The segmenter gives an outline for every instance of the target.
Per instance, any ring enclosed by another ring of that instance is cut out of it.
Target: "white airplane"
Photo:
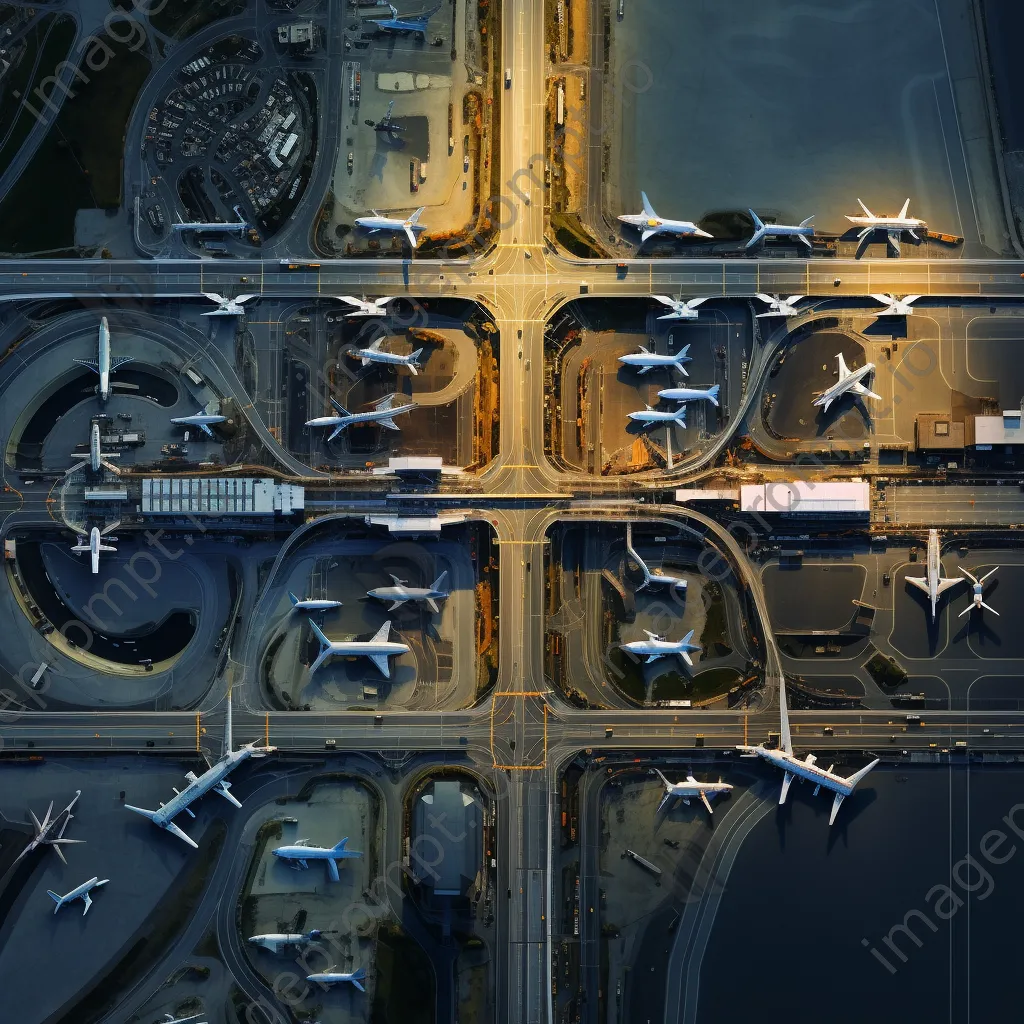
[[[693,663],[690,657],[690,652],[698,652],[703,649],[698,645],[691,643],[694,631],[692,629],[680,640],[676,642],[668,641],[663,636],[644,629],[648,639],[625,643],[620,645],[622,649],[634,654],[646,657],[646,665],[666,656],[677,655],[683,659],[688,666],[692,667]]]
[[[367,591],[367,596],[382,601],[391,601],[388,610],[392,611],[410,601],[425,601],[434,613],[439,613],[438,601],[446,599],[449,595],[449,591],[443,588],[448,575],[446,570],[428,587],[409,587],[405,581],[390,573],[394,585],[389,587],[380,587]]]
[[[331,880],[337,882],[340,878],[337,864],[338,860],[357,858],[362,857],[362,852],[346,850],[348,836],[331,848],[316,847],[308,845],[308,840],[298,840],[295,844],[279,847],[272,850],[273,855],[285,861],[295,870],[307,870],[309,860],[320,860],[326,862]]]
[[[90,448],[88,457],[76,463],[67,470],[65,476],[69,475],[88,465],[92,473],[99,473],[103,467],[115,474],[120,474],[120,469],[108,460],[118,458],[120,453],[104,453],[101,448],[99,425],[93,422],[90,429]]]
[[[342,606],[342,602],[338,600],[320,599],[300,599],[293,593],[289,592],[288,596],[294,608],[301,611],[319,611],[337,608]]]
[[[846,219],[856,226],[863,228],[858,235],[858,239],[862,240],[876,230],[885,230],[889,241],[896,253],[900,252],[900,236],[904,231],[919,242],[921,238],[916,234],[916,230],[927,228],[925,220],[907,217],[910,199],[907,199],[900,213],[896,217],[878,216],[873,214],[858,197],[858,202],[864,215],[846,216]]]
[[[640,590],[649,585],[662,585],[671,587],[673,590],[685,592],[687,588],[687,580],[667,575],[659,571],[651,572],[644,561],[632,545],[632,523],[627,521],[626,551],[641,569],[644,575],[644,581],[636,590]]]
[[[689,300],[676,300],[666,295],[652,295],[651,298],[663,305],[671,308],[672,312],[656,317],[659,320],[696,319],[700,316],[697,307],[708,300],[708,297],[701,297]]]
[[[170,420],[171,424],[186,427],[192,426],[199,427],[204,433],[210,437],[215,437],[209,426],[227,422],[227,416],[202,413],[203,412],[192,415],[173,418]]]
[[[398,431],[400,429],[394,421],[395,416],[409,412],[418,406],[412,402],[396,407],[393,404],[396,395],[389,395],[377,403],[374,410],[360,413],[349,413],[334,398],[329,400],[338,414],[334,416],[318,417],[305,422],[306,427],[331,426],[335,428],[327,440],[332,441],[349,426],[375,422],[387,429]]]
[[[814,215],[807,218],[797,225],[764,224],[751,208],[749,212],[754,224],[755,232],[746,244],[745,248],[750,248],[767,236],[780,237],[795,237],[809,249],[814,249],[811,240],[814,234],[813,222]]]
[[[667,219],[660,218],[654,210],[645,192],[641,192],[643,213],[631,215],[619,215],[618,219],[622,222],[641,230],[641,243],[645,242],[651,236],[662,233],[709,238],[713,236],[697,227],[693,222]]]
[[[407,367],[413,375],[417,375],[420,367],[419,358],[423,351],[422,347],[407,355],[402,355],[382,350],[383,339],[377,339],[368,347],[356,350],[350,355],[361,360],[361,364],[364,368],[372,363]]]
[[[69,805],[51,820],[53,803],[52,800],[42,822],[38,820],[33,812],[29,811],[36,832],[33,838],[15,859],[15,864],[31,852],[41,846],[51,846],[63,862],[68,864],[61,849],[61,845],[84,843],[86,841],[63,838],[67,825],[74,816],[72,811],[82,792],[78,790]]]
[[[743,756],[759,757],[784,771],[783,781],[778,803],[784,805],[794,776],[815,784],[814,795],[823,787],[835,794],[828,824],[833,824],[840,806],[845,798],[851,795],[857,784],[880,762],[877,758],[858,771],[847,777],[834,774],[831,766],[827,770],[817,766],[815,754],[809,753],[802,760],[794,755],[784,681],[780,689],[781,749],[768,749],[763,746],[738,745],[737,749],[743,752]]]
[[[683,365],[691,359],[688,355],[689,344],[686,344],[677,355],[663,355],[650,352],[644,345],[640,345],[640,352],[631,353],[618,357],[618,361],[628,366],[640,367],[639,375],[647,374],[651,369],[667,367],[676,370],[684,376],[689,376]]]
[[[998,570],[998,566],[979,578],[975,577],[972,573],[958,566],[959,571],[969,578],[973,584],[972,593],[972,603],[957,616],[962,617],[974,609],[986,610],[997,616],[1000,614],[983,600],[983,586],[985,581]]]
[[[62,896],[51,890],[47,890],[48,895],[53,899],[56,904],[54,914],[63,906],[77,899],[84,899],[84,905],[83,916],[87,914],[93,902],[89,894],[92,890],[108,883],[109,879],[101,880],[97,877],[93,877],[75,888],[67,894]]]
[[[890,294],[873,294],[871,298],[888,307],[875,314],[879,317],[886,316],[908,316],[914,313],[912,305],[915,301],[922,297],[921,295],[908,295],[900,298]]]
[[[859,396],[880,399],[881,397],[867,388],[860,382],[875,370],[874,364],[870,362],[856,370],[852,371],[847,367],[843,356],[840,352],[837,356],[839,379],[836,383],[815,397],[812,405],[822,407],[826,413],[831,403],[847,393],[852,393]]]
[[[372,211],[373,216],[355,217],[355,224],[371,233],[381,231],[404,232],[412,248],[416,248],[418,244],[417,232],[426,230],[425,226],[417,223],[425,208],[421,207],[416,210],[406,219],[391,218],[379,215],[376,211]]]
[[[645,404],[645,410],[630,412],[627,418],[642,424],[645,428],[653,425],[662,424],[669,426],[674,423],[685,428],[685,418],[686,408],[685,404],[680,406],[675,410],[656,410]]]
[[[408,653],[410,648],[402,643],[389,640],[391,621],[385,622],[370,641],[331,641],[316,624],[310,619],[309,624],[320,641],[321,649],[318,656],[310,666],[311,675],[331,657],[368,657],[386,678],[390,678],[390,668],[388,658]]]
[[[654,769],[656,773],[661,779],[665,787],[665,794],[656,811],[657,815],[671,800],[682,799],[683,803],[689,805],[692,798],[700,799],[710,815],[713,812],[709,797],[732,791],[733,786],[720,781],[716,782],[700,782],[692,774],[688,774],[684,782],[674,783],[670,782],[660,770]]]
[[[103,317],[100,323],[98,334],[97,360],[93,361],[75,358],[73,362],[90,368],[99,375],[98,394],[101,402],[105,402],[109,399],[110,387],[110,373],[125,363],[132,361],[132,357],[126,356],[112,358],[110,352],[110,335],[107,318]]]
[[[757,318],[764,318],[780,316],[788,317],[797,315],[798,311],[795,304],[805,296],[801,295],[791,295],[787,297],[775,296],[763,293],[757,293],[755,297],[770,307],[766,312],[757,314]]]
[[[906,577],[906,582],[921,589],[929,596],[931,607],[931,614],[933,621],[936,615],[937,597],[947,590],[963,581],[963,577],[949,578],[943,577],[940,556],[940,548],[938,531],[932,528],[928,533],[926,571],[926,577]]]
[[[351,973],[345,973],[337,972],[332,965],[328,971],[309,975],[305,979],[310,982],[315,982],[325,985],[330,985],[348,982],[361,992],[366,992],[362,983],[365,979],[365,970],[361,968]]]
[[[318,940],[322,934],[321,930],[314,929],[306,933],[297,934],[289,933],[271,933],[253,936],[247,939],[249,943],[266,949],[277,954],[286,948],[302,948]]]
[[[203,1014],[196,1014],[186,1017],[176,1018],[170,1013],[165,1013],[164,1020],[157,1024],[207,1024],[207,1021],[199,1021],[198,1018]]]
[[[218,304],[218,308],[202,314],[204,316],[240,316],[245,315],[244,304],[258,296],[254,294],[241,295],[233,299],[225,297],[217,293],[204,293],[204,297]]]
[[[117,549],[114,545],[103,543],[102,537],[116,527],[119,522],[105,528],[102,532],[98,527],[93,526],[90,531],[88,542],[86,542],[85,537],[79,536],[78,543],[70,548],[71,552],[80,553],[89,552],[91,560],[91,572],[98,575],[101,552],[115,553]]]
[[[716,384],[707,388],[670,388],[661,390],[657,393],[660,399],[684,403],[691,401],[704,400],[710,401],[715,407],[719,407],[718,397],[721,385]]]
[[[341,301],[358,308],[350,309],[343,314],[347,317],[386,317],[388,313],[386,304],[395,300],[394,296],[385,296],[375,299],[367,300],[345,295],[336,297]]]

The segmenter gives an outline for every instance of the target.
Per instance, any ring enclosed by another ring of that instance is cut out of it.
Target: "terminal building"
[[[868,519],[871,509],[870,484],[866,481],[819,481],[797,480],[744,485],[740,489],[740,511],[760,515],[778,515],[790,518],[829,518],[838,516],[854,519]]]
[[[409,864],[413,876],[417,883],[431,890],[435,897],[466,897],[483,866],[484,829],[482,808],[469,783],[452,780],[435,780],[418,796],[413,807]]]

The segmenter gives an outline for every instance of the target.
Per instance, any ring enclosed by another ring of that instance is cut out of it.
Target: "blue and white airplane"
[[[342,606],[342,602],[338,600],[320,599],[300,599],[293,593],[289,592],[288,596],[292,604],[294,609],[302,611],[318,611],[334,609]]]
[[[207,1024],[207,1022],[197,1019],[203,1014],[195,1014],[187,1017],[177,1018],[170,1013],[165,1013],[165,1017],[163,1021],[157,1023],[160,1024]]]
[[[957,617],[962,617],[973,610],[986,610],[998,617],[999,613],[984,601],[983,594],[984,582],[997,571],[998,566],[992,569],[981,577],[976,577],[968,571],[958,566],[958,569],[972,582],[972,601]]]
[[[311,674],[321,667],[331,657],[349,657],[362,656],[372,661],[385,678],[390,678],[390,668],[388,658],[408,653],[410,648],[402,643],[388,640],[392,622],[385,622],[370,641],[332,641],[323,632],[316,623],[310,620],[309,624],[320,642],[321,648],[319,655],[310,666],[309,670]]]
[[[423,351],[422,347],[407,355],[403,355],[382,350],[383,339],[377,339],[368,347],[356,350],[351,354],[353,358],[358,358],[364,368],[372,363],[407,367],[413,375],[417,375],[420,367],[419,358]]]
[[[97,877],[93,877],[80,885],[67,894],[62,896],[51,890],[47,890],[48,895],[52,898],[56,905],[54,909],[54,915],[65,905],[77,899],[82,899],[84,903],[83,917],[87,914],[93,902],[89,894],[92,890],[108,883],[109,879],[101,880]]]
[[[683,365],[691,359],[688,355],[689,343],[676,355],[664,355],[650,352],[644,345],[640,345],[640,352],[631,353],[618,357],[618,361],[628,366],[639,367],[638,373],[642,375],[648,373],[651,369],[667,367],[676,370],[684,376],[689,376]]]
[[[252,936],[247,939],[249,943],[266,949],[274,953],[278,953],[287,948],[301,949],[319,940],[322,935],[322,931],[318,929],[313,929],[306,933],[270,933]]]
[[[289,863],[289,866],[296,870],[304,870],[308,868],[310,860],[325,861],[332,881],[339,881],[337,861],[362,857],[362,852],[346,850],[348,836],[331,848],[318,847],[308,845],[308,840],[298,840],[295,844],[279,847],[272,850],[273,855]]]
[[[665,219],[658,216],[648,198],[645,192],[641,192],[643,213],[632,215],[619,215],[617,219],[624,223],[637,228],[641,231],[641,244],[654,235],[663,233],[694,237],[713,238],[711,234],[697,227],[693,222]]]
[[[663,424],[669,426],[674,423],[685,428],[685,418],[686,408],[685,404],[674,410],[665,411],[652,409],[649,405],[645,405],[645,410],[630,412],[628,418],[641,424],[646,428],[654,425]]]
[[[203,413],[198,413],[193,415],[181,417],[172,418],[170,422],[175,425],[182,426],[192,426],[199,427],[204,433],[210,437],[215,436],[209,426],[227,422],[227,417],[220,415],[215,415]]]
[[[644,574],[644,581],[636,590],[641,590],[650,585],[658,585],[667,586],[678,593],[686,593],[688,584],[686,579],[665,574],[659,570],[652,573],[632,544],[632,523],[627,521],[626,551],[638,565]]]
[[[704,400],[710,401],[715,407],[719,406],[718,397],[721,385],[716,384],[707,388],[671,388],[660,390],[658,394],[660,399],[684,403],[691,401]]]
[[[88,465],[92,473],[98,473],[104,468],[115,474],[120,474],[120,469],[108,460],[118,458],[120,453],[103,453],[101,443],[99,425],[94,422],[90,429],[89,456],[69,468],[65,474],[67,476]]]
[[[397,431],[401,430],[394,421],[395,416],[409,412],[417,407],[416,403],[410,402],[397,407],[393,404],[396,396],[389,395],[377,403],[374,410],[360,413],[349,413],[334,398],[329,399],[338,415],[319,417],[306,421],[306,427],[315,427],[330,426],[335,428],[329,436],[327,441],[333,441],[339,434],[350,426],[365,423],[378,423],[384,428]]]
[[[670,308],[672,312],[656,317],[661,320],[696,319],[700,316],[698,308],[702,303],[708,301],[708,297],[701,297],[689,300],[676,300],[666,295],[652,295],[651,298]]]
[[[665,793],[656,811],[657,815],[668,803],[680,798],[687,806],[693,798],[701,799],[709,814],[714,814],[709,798],[732,791],[733,785],[724,783],[721,779],[717,782],[700,782],[692,774],[688,774],[685,781],[677,783],[670,782],[660,770],[654,769],[655,773],[659,776],[665,787]]]
[[[389,573],[394,584],[390,587],[380,587],[367,591],[367,596],[382,601],[391,601],[388,610],[392,611],[409,601],[425,601],[434,613],[440,612],[437,601],[446,599],[449,595],[449,591],[443,588],[448,575],[446,570],[428,587],[409,587],[407,582]]]
[[[813,225],[814,215],[807,218],[797,225],[764,224],[751,208],[749,212],[754,224],[755,232],[746,244],[744,248],[750,248],[768,236],[777,237],[795,237],[809,249],[814,249],[811,240],[815,232]]]
[[[421,207],[416,210],[406,219],[391,218],[380,215],[375,210],[371,211],[372,216],[355,217],[355,224],[369,233],[374,233],[379,231],[404,232],[412,248],[416,248],[418,244],[418,238],[416,232],[425,231],[426,227],[418,222],[425,208]]]
[[[98,374],[99,379],[98,394],[100,401],[104,403],[108,400],[110,392],[110,373],[125,363],[132,361],[132,357],[126,356],[112,358],[110,352],[110,335],[107,318],[103,316],[100,323],[98,335],[98,348],[96,361],[74,358],[75,363],[88,367]]]
[[[338,972],[332,967],[328,971],[309,975],[305,979],[310,982],[315,982],[325,986],[342,983],[350,983],[361,992],[366,992],[362,983],[365,979],[365,970],[361,968],[351,973],[344,973]]]
[[[851,795],[857,784],[880,762],[877,758],[858,771],[847,777],[835,774],[830,766],[827,770],[817,766],[815,754],[808,754],[802,760],[794,755],[784,682],[780,688],[781,748],[768,749],[763,746],[740,745],[736,748],[745,756],[759,757],[784,771],[783,781],[778,803],[782,806],[785,802],[793,779],[797,778],[814,784],[814,796],[823,787],[835,794],[829,824],[833,824],[839,808],[845,798]]]
[[[389,3],[391,18],[372,18],[366,19],[374,24],[382,31],[398,33],[421,33],[425,38],[429,20],[441,7],[440,3],[429,10],[417,15],[400,16],[396,7]]]
[[[669,641],[660,635],[645,629],[647,639],[620,644],[621,648],[633,654],[646,657],[647,665],[663,657],[676,655],[682,658],[688,666],[692,667],[693,663],[690,657],[690,652],[698,652],[702,650],[700,646],[691,642],[694,633],[692,629],[680,640],[676,642]]]

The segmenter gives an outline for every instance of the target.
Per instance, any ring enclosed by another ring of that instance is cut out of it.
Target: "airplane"
[[[690,652],[699,652],[703,649],[698,645],[691,643],[694,631],[692,629],[680,640],[676,642],[668,641],[662,636],[645,629],[647,639],[625,643],[620,645],[622,649],[637,655],[646,656],[646,665],[666,656],[678,655],[692,668],[693,663],[690,657]]]
[[[326,862],[331,880],[337,882],[340,878],[337,864],[338,860],[362,857],[362,852],[346,850],[348,836],[331,848],[309,846],[307,839],[298,840],[295,844],[279,847],[272,850],[274,856],[288,862],[290,867],[296,870],[307,870],[309,860],[321,860]]]
[[[377,132],[386,133],[392,141],[398,141],[397,134],[406,130],[405,126],[396,123],[392,118],[392,114],[395,101],[391,100],[388,106],[387,112],[381,120],[376,122],[371,119],[366,119],[365,124],[371,127]]]
[[[627,415],[629,419],[642,424],[645,428],[653,425],[660,424],[670,425],[674,423],[685,428],[685,421],[686,405],[682,404],[675,410],[656,410],[645,404],[645,410],[632,412]]]
[[[429,20],[440,9],[441,3],[419,15],[400,16],[396,7],[392,4],[388,3],[391,13],[391,18],[373,18],[365,19],[376,25],[378,29],[387,32],[404,33],[409,32],[422,34],[425,39]]]
[[[92,473],[99,473],[103,467],[116,474],[120,473],[120,469],[108,460],[120,457],[118,453],[104,453],[101,448],[99,425],[93,422],[90,429],[90,448],[88,457],[78,462],[65,471],[66,476],[78,471],[88,465]]]
[[[958,566],[959,571],[971,580],[973,585],[972,602],[962,611],[958,617],[962,617],[975,609],[988,611],[997,616],[1001,614],[996,611],[983,600],[983,586],[985,581],[998,570],[998,566],[979,578],[975,577],[972,573]]]
[[[102,316],[99,328],[98,339],[97,360],[93,361],[75,358],[73,362],[91,369],[99,375],[98,393],[100,401],[104,403],[108,400],[110,392],[110,373],[126,363],[132,361],[132,357],[124,356],[112,358],[110,354],[110,335],[107,318]]]
[[[212,415],[201,412],[193,415],[173,418],[169,421],[174,425],[185,426],[195,426],[200,428],[204,433],[210,437],[215,437],[209,426],[227,422],[227,417],[220,415]]]
[[[901,212],[896,217],[875,216],[858,197],[858,202],[864,215],[846,216],[846,219],[856,226],[863,228],[858,235],[858,240],[863,240],[876,230],[886,230],[888,241],[899,256],[900,251],[900,236],[904,231],[917,241],[921,240],[915,231],[928,227],[925,221],[907,216],[909,207],[910,199],[906,200]]]
[[[233,299],[227,298],[217,293],[203,293],[206,298],[218,304],[218,308],[202,314],[204,316],[238,316],[245,315],[245,311],[242,307],[245,303],[258,296],[254,294],[241,295]]]
[[[911,305],[922,296],[920,295],[906,295],[902,299],[890,294],[874,294],[870,297],[888,307],[877,313],[877,317],[888,316],[907,316],[915,313]]]
[[[765,318],[779,316],[794,316],[799,314],[795,304],[805,296],[801,295],[792,295],[784,298],[780,296],[774,296],[758,292],[755,297],[771,307],[766,311],[756,315],[756,318]]]
[[[385,622],[370,641],[331,641],[311,619],[309,623],[320,642],[321,648],[318,656],[310,666],[310,674],[314,672],[332,656],[364,656],[371,660],[385,678],[390,678],[389,656],[396,656],[410,652],[409,647],[402,643],[388,640],[392,622]]]
[[[328,971],[309,975],[305,979],[310,982],[317,982],[323,985],[328,985],[349,982],[361,992],[366,992],[362,983],[365,979],[365,970],[361,968],[351,973],[341,973],[336,971],[333,966]]]
[[[407,586],[407,582],[389,573],[394,585],[389,587],[380,587],[367,591],[367,596],[382,601],[390,601],[389,612],[410,601],[425,601],[434,613],[440,613],[437,601],[446,599],[449,595],[449,590],[442,589],[448,574],[446,569],[429,587],[420,588]]]
[[[626,551],[641,569],[645,577],[644,582],[637,587],[638,591],[649,585],[663,585],[671,587],[673,590],[685,592],[687,587],[686,579],[666,575],[659,570],[653,573],[649,570],[646,564],[632,545],[632,523],[627,521]]]
[[[395,300],[395,296],[384,296],[376,299],[362,300],[355,296],[337,296],[337,299],[357,308],[345,312],[344,316],[377,316],[384,317],[388,315],[386,304]]]
[[[650,352],[644,345],[640,345],[640,352],[631,353],[618,357],[618,361],[626,365],[640,367],[639,374],[645,374],[654,368],[660,368],[664,367],[673,368],[685,376],[689,376],[683,364],[690,361],[688,354],[689,344],[686,344],[677,355],[663,355]]]
[[[56,904],[54,914],[64,905],[78,899],[84,899],[83,917],[87,914],[93,902],[89,894],[92,890],[108,883],[109,879],[101,880],[95,876],[78,886],[66,895],[62,896],[51,890],[47,890],[48,895],[53,899]]]
[[[425,208],[421,207],[416,210],[406,219],[391,218],[380,215],[375,210],[370,212],[374,215],[355,218],[355,224],[371,233],[382,231],[404,232],[407,237],[412,248],[416,248],[418,244],[417,231],[426,231],[426,226],[417,223]]]
[[[813,222],[814,214],[796,225],[764,224],[753,210],[748,210],[753,221],[755,229],[754,233],[744,247],[749,249],[767,236],[778,237],[795,237],[804,245],[810,249],[814,249],[811,240],[814,234]]]
[[[355,350],[351,355],[361,360],[361,364],[364,368],[371,363],[402,366],[408,367],[413,375],[417,375],[420,367],[419,358],[423,351],[422,347],[407,355],[402,355],[382,350],[383,339],[378,338],[369,347]]]
[[[812,404],[823,408],[826,413],[831,403],[847,393],[852,393],[860,396],[878,399],[882,397],[869,390],[860,382],[875,370],[874,364],[870,362],[856,370],[851,371],[846,364],[843,356],[840,352],[837,357],[839,368],[839,381],[816,396]]]
[[[227,709],[227,723],[225,743],[226,753],[217,763],[211,766],[199,777],[190,771],[184,775],[189,784],[181,791],[174,788],[175,796],[156,811],[125,804],[126,809],[148,818],[156,825],[174,835],[194,848],[198,849],[198,844],[173,822],[173,818],[183,811],[196,818],[189,805],[210,791],[216,792],[237,808],[241,808],[241,803],[229,792],[230,784],[226,779],[227,775],[250,757],[263,757],[277,749],[272,746],[258,746],[256,741],[244,745],[237,751],[232,749],[231,704],[229,693]]]
[[[197,1014],[181,1018],[176,1018],[170,1013],[165,1013],[164,1020],[157,1024],[194,1024],[207,1024],[207,1022],[197,1020],[202,1014]]]
[[[784,681],[780,689],[780,714],[781,720],[780,737],[781,747],[769,749],[762,746],[740,745],[736,748],[742,752],[742,756],[759,757],[783,770],[784,774],[778,804],[784,805],[794,776],[815,784],[814,795],[823,787],[835,794],[828,825],[833,824],[840,806],[845,798],[851,795],[857,785],[879,762],[878,757],[858,771],[847,777],[834,774],[832,765],[827,770],[817,766],[815,754],[809,753],[802,759],[794,755]]]
[[[928,534],[926,572],[926,577],[906,577],[906,582],[921,589],[929,596],[931,607],[931,614],[933,621],[936,615],[937,598],[945,591],[963,581],[963,577],[949,578],[943,578],[940,557],[940,544],[937,530],[931,529]]]
[[[710,401],[715,407],[719,407],[718,397],[721,385],[716,384],[706,388],[670,388],[661,390],[657,393],[660,399],[684,403],[689,401],[704,400]]]
[[[41,846],[51,846],[64,864],[68,864],[60,846],[68,844],[80,844],[86,841],[63,838],[67,825],[74,816],[72,810],[81,794],[81,790],[77,790],[70,804],[54,818],[50,818],[53,808],[52,800],[41,824],[31,810],[29,811],[35,828],[35,836],[14,860],[15,864],[31,852]]]
[[[286,948],[302,948],[318,940],[322,934],[321,930],[314,929],[308,932],[300,934],[284,933],[271,933],[253,936],[247,939],[248,943],[267,949],[272,952],[277,953]]]
[[[288,596],[294,608],[301,611],[319,611],[337,608],[342,606],[342,602],[338,600],[318,599],[300,599],[293,593],[289,592]]]
[[[694,319],[699,318],[698,306],[707,301],[707,297],[702,297],[685,301],[681,300],[674,300],[671,296],[663,295],[652,295],[651,298],[666,306],[671,308],[672,312],[656,317],[659,320]]]
[[[89,552],[91,557],[91,572],[96,575],[99,571],[99,560],[101,552],[113,553],[118,550],[115,546],[103,543],[102,537],[117,526],[119,521],[101,531],[99,527],[93,526],[90,531],[88,543],[83,536],[79,536],[78,543],[70,548],[71,552],[80,553]]]
[[[682,799],[684,804],[689,805],[692,798],[699,798],[706,808],[709,814],[714,813],[708,795],[714,796],[732,791],[733,786],[720,781],[716,782],[699,782],[692,774],[688,774],[684,782],[673,783],[668,780],[660,770],[654,769],[664,784],[666,792],[656,811],[657,815],[671,800]]]
[[[617,219],[621,222],[637,228],[641,230],[641,244],[654,235],[662,233],[668,233],[683,236],[713,238],[711,234],[697,227],[693,222],[667,219],[660,218],[654,210],[645,192],[641,192],[643,210],[642,214],[619,215]]]
[[[376,422],[388,429],[397,431],[401,429],[395,424],[393,417],[410,411],[416,408],[416,403],[411,402],[397,407],[392,406],[395,395],[390,395],[377,403],[373,411],[358,413],[350,413],[331,397],[331,403],[338,415],[313,418],[304,424],[308,427],[331,426],[335,428],[327,440],[332,441],[349,426],[364,423]]]

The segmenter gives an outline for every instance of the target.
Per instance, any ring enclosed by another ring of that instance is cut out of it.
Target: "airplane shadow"
[[[827,411],[822,407],[818,407],[818,413],[815,419],[816,437],[820,438],[826,435],[848,413],[855,410],[860,412],[868,432],[872,429],[873,424],[870,411],[862,397],[848,393],[831,403]],[[841,440],[851,440],[850,438],[841,438]],[[852,440],[860,440],[859,437]]]
[[[940,595],[936,603],[936,612],[933,619],[931,612],[930,598],[925,592],[914,586],[906,584],[905,589],[913,601],[918,604],[925,619],[927,634],[927,648],[929,655],[933,656],[938,648],[942,616],[948,604],[947,595]]]

